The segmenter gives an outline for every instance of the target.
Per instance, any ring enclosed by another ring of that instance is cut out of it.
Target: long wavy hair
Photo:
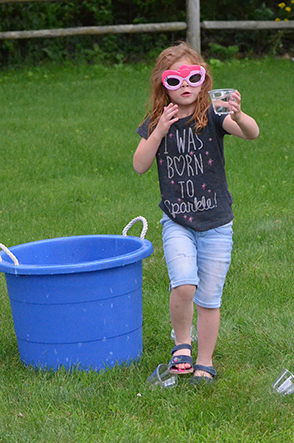
[[[182,59],[186,59],[192,65],[200,65],[204,67],[206,71],[206,76],[200,92],[197,97],[195,104],[195,111],[190,121],[195,121],[195,130],[198,131],[205,127],[208,121],[207,115],[207,111],[210,105],[209,96],[208,91],[212,89],[212,77],[210,69],[201,56],[187,44],[183,41],[177,45],[169,47],[162,52],[157,59],[151,78],[151,91],[147,107],[147,113],[150,117],[149,133],[150,133],[155,129],[162,114],[164,107],[168,105],[170,101],[166,88],[163,86],[161,77],[163,72],[170,69],[172,65]]]

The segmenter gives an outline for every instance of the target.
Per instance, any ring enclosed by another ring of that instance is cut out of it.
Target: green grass
[[[215,384],[195,390],[184,377],[175,390],[150,390],[145,380],[160,362],[168,362],[173,344],[170,335],[168,278],[162,252],[158,185],[155,167],[141,177],[132,170],[132,156],[139,140],[135,130],[143,117],[151,69],[143,65],[106,68],[99,66],[52,66],[3,72],[0,76],[1,111],[0,242],[10,246],[40,239],[83,234],[120,234],[127,223],[137,215],[145,215],[149,224],[147,238],[154,244],[154,254],[143,262],[143,356],[138,363],[99,372],[38,371],[24,366],[20,361],[4,275],[0,274],[0,441],[5,443],[42,442],[80,443],[101,442],[143,443],[156,442],[233,442],[294,442],[293,396],[282,398],[272,392],[271,385],[283,366],[294,372],[293,227],[293,117],[294,113],[293,64],[291,60],[264,59],[228,62],[214,69],[215,87],[235,87],[241,92],[243,109],[259,121],[261,136],[253,143],[226,136],[226,164],[229,186],[234,198],[234,247],[231,267],[224,290],[221,327],[213,361],[219,376]],[[138,236],[142,227],[137,223],[129,233]]]

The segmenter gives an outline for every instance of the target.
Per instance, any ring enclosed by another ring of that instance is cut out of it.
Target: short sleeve
[[[219,135],[222,136],[226,135],[230,135],[223,127],[223,122],[227,115],[227,114],[218,115],[214,112],[213,107],[212,105],[211,105],[208,112],[210,113],[210,117],[213,123],[216,128]]]
[[[136,132],[143,138],[147,140],[148,138],[148,132],[150,117],[147,117],[147,119],[143,121],[143,123],[137,128]]]

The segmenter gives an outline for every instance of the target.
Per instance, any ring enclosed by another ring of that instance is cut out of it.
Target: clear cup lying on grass
[[[274,391],[282,395],[286,395],[290,394],[294,392],[294,375],[288,370],[284,368],[283,368],[281,372],[276,380],[272,386]]]
[[[210,98],[213,106],[214,112],[219,115],[228,114],[234,113],[232,112],[228,103],[229,101],[234,100],[231,95],[237,90],[233,89],[216,89],[214,90],[209,91]]]
[[[152,374],[147,378],[147,382],[153,387],[159,386],[161,387],[168,388],[172,388],[177,386],[178,384],[178,379],[177,375],[173,374],[170,374],[169,370],[168,369],[168,365],[164,364],[160,364]]]

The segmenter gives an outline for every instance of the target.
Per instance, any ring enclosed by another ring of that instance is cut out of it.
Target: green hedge
[[[186,4],[181,0],[71,0],[64,1],[0,4],[0,31],[51,29],[84,26],[98,26],[120,24],[129,24],[178,21],[186,21]],[[163,34],[159,33],[107,35],[103,36],[79,36],[45,39],[10,40],[0,41],[0,66],[15,65],[25,63],[41,63],[49,59],[56,61],[68,59],[80,59],[92,62],[102,62],[121,63],[127,61],[140,61],[144,59],[152,59],[167,45],[186,37],[186,32],[168,32]],[[238,55],[291,52],[292,48],[293,32],[261,31],[202,31],[202,50],[210,56],[222,58]],[[289,0],[281,7],[282,2],[272,1],[224,0],[220,2],[216,0],[202,0],[201,5],[201,20],[268,20],[292,18],[292,8],[294,4]]]

